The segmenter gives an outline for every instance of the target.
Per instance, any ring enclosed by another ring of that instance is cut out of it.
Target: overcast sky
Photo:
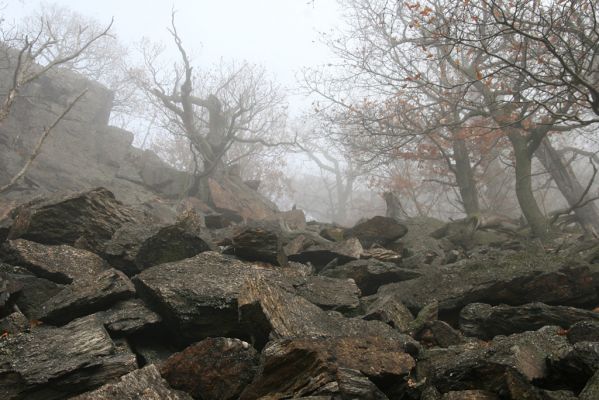
[[[41,3],[63,5],[105,23],[115,18],[114,31],[122,42],[129,44],[139,41],[144,36],[156,41],[171,42],[166,29],[170,22],[171,8],[177,9],[177,25],[186,47],[192,51],[196,61],[209,64],[222,58],[227,59],[246,60],[264,65],[286,87],[294,87],[296,73],[303,67],[326,63],[329,56],[327,49],[319,43],[319,32],[328,31],[339,24],[339,9],[335,0],[156,0],[60,0],[43,2],[38,0],[9,0],[3,15],[9,19],[17,19],[40,8]]]

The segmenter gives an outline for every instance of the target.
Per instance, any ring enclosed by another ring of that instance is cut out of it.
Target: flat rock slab
[[[593,342],[599,342],[599,321],[594,319],[592,320],[581,321],[572,325],[568,331],[567,336],[569,341],[573,344],[584,341]]]
[[[95,312],[108,309],[111,305],[134,296],[135,289],[131,281],[121,272],[112,268],[100,274],[93,279],[81,280],[67,286],[57,294],[45,302],[42,307],[42,313],[40,320],[53,324],[64,324],[76,318],[94,313]]]
[[[438,301],[440,312],[453,313],[457,314],[467,304],[478,302],[492,304],[501,304],[518,305],[535,302],[550,304],[576,306],[599,302],[597,287],[599,287],[599,265],[592,265],[549,253],[524,252],[503,254],[499,252],[491,252],[482,258],[461,261],[457,263],[445,266],[425,269],[423,277],[382,286],[379,293],[396,293],[404,304],[413,312],[417,312],[434,298]]]
[[[404,225],[392,218],[380,216],[376,216],[358,224],[353,227],[344,231],[344,238],[357,238],[364,248],[369,248],[373,245],[379,245],[384,246],[389,244],[402,237],[408,232],[408,228]]]
[[[244,333],[238,321],[237,299],[247,277],[264,275],[279,276],[279,272],[272,268],[243,262],[237,259],[214,252],[204,252],[194,257],[176,262],[159,265],[145,270],[133,279],[141,298],[164,318],[167,326],[171,328],[176,338],[188,343],[211,336],[238,337]]]
[[[235,235],[231,238],[234,254],[244,260],[253,261],[262,261],[277,265],[283,266],[287,264],[287,259],[283,249],[282,239],[276,231],[263,228],[264,227],[247,227]]]
[[[67,245],[45,245],[21,239],[7,241],[0,251],[0,256],[6,262],[15,265],[23,266],[37,276],[62,284],[68,284],[77,280],[93,278],[109,268],[108,263],[94,253]]]
[[[294,245],[293,241],[286,246],[286,250],[289,261],[293,261],[301,263],[309,263],[315,267],[317,271],[321,270],[328,264],[336,259],[338,264],[343,264],[360,258],[364,250],[359,241],[355,237],[341,242],[334,242],[323,244],[317,244],[304,248],[300,246],[300,250],[295,251],[291,250]],[[294,241],[302,238],[300,235]]]
[[[142,300],[138,299],[130,299],[117,303],[108,310],[100,312],[96,314],[102,321],[107,330],[112,334],[117,335],[130,335],[137,332],[154,326],[160,323],[162,319],[158,314],[148,308]]]
[[[321,271],[319,275],[342,279],[353,279],[362,292],[362,295],[367,296],[376,293],[378,289],[381,285],[413,279],[423,276],[421,272],[414,270],[402,268],[395,264],[369,259],[367,260],[361,260],[351,261],[345,264],[328,267]]]
[[[117,200],[111,192],[104,188],[99,188],[92,190],[66,195],[60,195],[33,201],[17,208],[14,222],[8,235],[9,239],[21,238],[44,244],[65,244],[72,245],[76,243],[97,253],[102,249],[103,245],[123,223],[136,221],[134,213]]]
[[[0,398],[8,400],[16,399],[43,400],[63,399],[69,395],[84,392],[99,386],[110,380],[117,378],[137,368],[136,357],[128,348],[116,346],[104,328],[101,321],[94,317],[86,317],[72,322],[64,327],[58,328],[40,326],[29,333],[0,340]]]
[[[349,398],[377,398],[358,395],[354,397],[348,395],[364,384],[364,377],[369,379],[386,378],[400,380],[408,375],[415,366],[415,360],[406,353],[398,342],[390,338],[378,337],[339,337],[337,338],[300,338],[270,342],[263,351],[260,373],[248,388],[243,393],[240,399],[253,399],[275,394],[281,398],[299,397],[306,394],[345,394]],[[372,392],[381,395],[380,391],[375,387],[366,384],[365,393]]]
[[[524,382],[530,383],[546,380],[551,377],[551,372],[547,366],[550,359],[562,360],[570,351],[571,347],[559,327],[547,326],[538,331],[521,333],[505,337],[501,336],[486,345],[482,344],[471,343],[450,347],[446,349],[433,349],[425,351],[418,363],[417,372],[418,381],[426,378],[428,383],[434,386],[442,392],[465,390],[485,390],[502,395],[508,394],[507,372],[512,373]]]
[[[578,321],[592,320],[599,324],[599,313],[572,307],[560,306],[549,306],[543,303],[533,303],[520,306],[511,306],[505,305],[493,306],[481,303],[473,303],[463,308],[460,314],[460,330],[466,335],[488,340],[498,335],[506,335],[539,329],[544,326],[551,325],[556,325],[566,329]]]
[[[388,324],[401,332],[409,332],[414,317],[404,304],[393,294],[376,296],[373,302],[372,302],[366,307],[366,311],[362,317],[366,320],[378,320]]]
[[[347,314],[355,313],[360,305],[360,291],[353,280],[349,279],[338,279],[320,276],[310,276],[300,283],[293,284],[298,294],[324,310],[335,310]]]
[[[174,400],[192,400],[192,397],[186,393],[171,389],[166,382],[160,375],[159,371],[155,365],[149,365],[143,368],[122,376],[118,382],[107,384],[92,392],[89,392],[72,398],[72,400]]]
[[[244,388],[252,381],[258,366],[258,353],[251,345],[238,339],[224,338],[208,338],[185,349],[181,352],[173,355],[160,365],[161,374],[173,388],[179,389],[191,394],[194,398],[206,400],[226,400],[237,399]]]

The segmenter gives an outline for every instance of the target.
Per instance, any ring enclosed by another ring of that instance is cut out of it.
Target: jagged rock
[[[136,221],[134,214],[114,197],[113,193],[104,188],[98,188],[93,190],[66,195],[61,195],[34,201],[19,207],[16,211],[15,221],[9,233],[9,239],[21,238],[45,244],[66,244],[71,245],[80,244],[76,247],[85,247],[97,253],[102,249],[104,242],[108,241],[116,230],[126,222]]]
[[[571,307],[557,306],[551,306],[541,303],[533,303],[515,307],[504,305],[495,306],[479,303],[473,303],[464,307],[460,313],[460,329],[464,334],[487,340],[499,335],[505,335],[538,329],[547,325],[556,325],[566,329],[578,321],[587,320],[595,320],[599,325],[599,313]],[[599,341],[599,332],[597,336]]]
[[[306,247],[299,245],[300,250],[294,250],[289,246],[295,243],[288,244],[285,249],[287,255],[289,260],[301,263],[310,263],[318,270],[320,270],[332,261],[336,259],[338,264],[343,264],[353,260],[359,259],[363,252],[363,248],[358,239],[353,238],[340,242],[333,242],[325,244],[317,244]],[[302,238],[302,236],[298,236],[296,240]],[[306,237],[305,239],[312,243]]]
[[[568,331],[567,336],[569,341],[573,344],[584,341],[595,342],[599,342],[599,321],[595,320],[588,321],[581,321],[576,323],[572,325]]]
[[[322,229],[319,234],[324,238],[331,241],[335,242],[339,242],[344,240],[343,234],[344,234],[345,229],[340,227],[334,226],[329,226]]]
[[[586,383],[594,374],[599,368],[599,342],[579,342],[574,344],[566,355],[559,357],[555,356],[548,359],[548,364],[553,371],[555,380],[560,379],[568,382],[568,386],[578,391],[582,389]]]
[[[125,335],[129,335],[153,326],[161,322],[161,317],[151,310],[147,308],[145,304],[139,299],[130,299],[118,303],[106,311],[102,311],[96,314],[103,322],[107,330],[112,334]]]
[[[567,259],[555,254],[528,251],[516,253],[491,252],[483,257],[470,260],[464,260],[454,264],[435,268],[428,268],[420,278],[386,285],[379,288],[380,293],[396,292],[404,304],[413,312],[419,310],[432,299],[438,300],[440,312],[447,314],[456,314],[463,307],[470,303],[476,302],[517,305],[535,302],[573,306],[599,302],[597,289],[599,281],[596,277],[599,270],[599,265],[591,265],[571,259]]]
[[[387,325],[378,321],[366,321],[356,318],[346,318],[335,312],[325,312],[305,299],[265,278],[254,277],[247,280],[238,298],[240,320],[245,323],[246,327],[250,332],[258,348],[262,347],[269,339],[277,339],[310,336],[336,337],[341,336],[380,336],[394,338],[404,346],[405,350],[412,354],[419,352],[419,346],[413,339],[394,330]]]
[[[224,400],[237,399],[245,386],[251,382],[257,369],[258,357],[256,350],[247,343],[237,339],[223,338],[209,338],[186,348],[181,352],[171,356],[161,365],[160,370],[161,374],[173,388],[182,390],[192,395],[193,398],[207,400]]]
[[[416,316],[416,318],[408,324],[408,332],[415,337],[418,333],[432,322],[436,321],[438,319],[439,309],[439,304],[437,300],[433,300],[421,309]]]
[[[285,254],[280,236],[274,231],[258,227],[247,227],[231,238],[234,254],[242,259],[250,261],[264,261],[276,265],[285,266],[288,262]]]
[[[0,264],[0,276],[3,275],[8,282],[10,282],[18,288],[18,296],[11,297],[11,302],[17,305],[22,313],[30,319],[34,320],[38,319],[41,314],[43,305],[46,301],[60,292],[65,286],[42,278],[38,278],[22,267],[13,266],[6,264]]]
[[[361,291],[364,296],[375,294],[381,285],[413,279],[420,277],[423,273],[399,267],[395,264],[383,262],[375,260],[355,260],[342,265],[336,265],[328,267],[321,271],[320,274],[325,276],[342,279],[353,279]]]
[[[0,244],[4,242],[7,238],[10,231],[10,227],[12,226],[13,222],[12,218],[4,217],[6,218],[0,218]]]
[[[443,394],[440,400],[500,400],[500,398],[495,394],[491,392],[480,390],[465,390],[463,391],[453,391]]]
[[[253,383],[242,392],[241,399],[253,399],[271,395],[279,398],[300,397],[307,394],[314,395],[340,395],[344,398],[364,399],[387,398],[372,382],[378,381],[382,384],[383,379],[401,382],[415,366],[415,362],[411,356],[405,353],[401,345],[390,337],[361,337],[319,338],[300,338],[270,342],[263,351],[260,371]]]
[[[73,319],[109,308],[113,303],[132,297],[135,293],[134,286],[122,272],[112,269],[100,274],[92,279],[80,280],[66,287],[60,292],[48,300],[43,305],[40,320],[54,324],[63,324],[68,322]]]
[[[29,329],[30,325],[29,321],[26,316],[22,314],[18,309],[0,320],[0,334],[4,334],[13,335],[27,331]]]
[[[278,275],[278,271],[253,264],[245,263],[234,258],[214,252],[203,252],[194,257],[176,262],[158,265],[145,270],[133,279],[141,298],[162,316],[176,339],[189,343],[211,336],[243,337],[244,332],[238,322],[237,304],[239,293],[246,278],[256,275]]]
[[[208,190],[209,204],[218,212],[228,215],[235,215],[239,216],[241,220],[253,220],[276,219],[276,215],[278,211],[276,205],[266,199],[257,192],[247,187],[240,178],[233,176],[227,176],[217,181],[213,179],[208,179]]]
[[[425,347],[447,347],[466,343],[466,340],[460,332],[452,328],[450,325],[443,321],[431,321],[427,323],[421,328],[418,331],[414,336],[416,340],[420,341]]]
[[[277,214],[277,220],[279,220],[288,228],[292,230],[302,230],[306,228],[307,224],[305,215],[303,211],[298,209],[281,212]]]
[[[393,293],[388,295],[376,296],[375,301],[370,304],[367,308],[363,318],[367,320],[379,320],[388,324],[401,332],[406,332],[409,330],[410,324],[414,319],[413,315]]]
[[[194,256],[202,252],[212,250],[216,247],[209,240],[199,233],[199,229],[193,229],[181,222],[165,225],[154,225],[126,224],[119,229],[106,244],[102,254],[112,265],[129,275],[133,275],[149,267],[164,263],[177,261]]]
[[[298,294],[324,310],[335,310],[344,313],[352,313],[356,311],[360,305],[360,291],[353,280],[349,279],[338,279],[319,276],[310,276],[294,286]]]
[[[87,391],[130,372],[137,367],[135,355],[126,347],[115,345],[99,320],[93,316],[76,320],[61,328],[39,326],[30,333],[19,335],[0,341],[0,397],[7,400],[17,399],[40,400],[62,399],[70,395]]]
[[[550,390],[541,390],[541,400],[578,400],[579,398],[572,391],[564,390],[548,391]],[[589,398],[584,400],[590,400]]]
[[[357,238],[364,248],[370,248],[372,245],[377,244],[383,246],[387,245],[402,237],[408,232],[408,228],[394,219],[388,217],[376,216],[361,223],[359,223],[353,227],[344,231],[344,238]]]
[[[578,398],[581,400],[595,400],[599,398],[599,370],[597,370],[593,376],[589,380],[580,394]]]
[[[392,250],[387,249],[380,247],[372,247],[365,251],[362,256],[363,259],[370,259],[370,258],[384,262],[394,263],[399,265],[402,260],[402,256],[398,253]]]
[[[441,400],[442,396],[440,392],[435,388],[432,386],[428,386],[422,391],[421,396],[421,400]]]
[[[39,277],[63,284],[68,284],[74,281],[93,278],[109,268],[106,262],[95,254],[86,250],[75,248],[68,245],[59,245],[49,246],[21,239],[7,241],[0,251],[0,257],[6,262],[24,267]]]
[[[183,392],[172,390],[161,376],[155,365],[150,365],[121,377],[119,381],[115,383],[109,383],[93,391],[75,397],[70,400],[171,400],[191,400],[192,397]]]
[[[7,272],[0,270],[0,316],[5,315],[5,308],[11,309],[7,306],[9,302],[15,293],[17,293],[22,290],[23,284],[19,282],[12,278]],[[4,264],[0,264],[1,265],[4,269]]]
[[[559,334],[561,328],[548,326],[538,331],[521,333],[505,337],[499,336],[487,345],[469,343],[444,349],[433,349],[425,351],[419,359],[417,375],[419,381],[426,378],[427,383],[433,385],[442,392],[462,390],[487,390],[504,397],[509,392],[507,379],[508,373],[512,373],[524,382],[538,382],[549,379],[551,374],[547,364],[550,359],[561,359],[567,355],[571,348],[564,336]]]

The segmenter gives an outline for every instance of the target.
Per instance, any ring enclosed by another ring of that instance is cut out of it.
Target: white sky
[[[114,32],[123,43],[131,44],[145,37],[172,45],[166,29],[170,22],[170,15],[173,7],[178,11],[177,24],[185,46],[194,56],[194,60],[208,66],[222,58],[227,59],[245,60],[263,65],[286,87],[293,89],[297,72],[303,67],[326,63],[329,56],[327,49],[319,42],[319,32],[328,31],[339,24],[340,12],[335,0],[119,0],[59,0],[42,2],[38,0],[8,0],[3,13],[6,19],[18,19],[40,8],[41,3],[62,5],[107,24],[114,15],[115,21]],[[300,96],[290,99],[292,103],[303,103]]]

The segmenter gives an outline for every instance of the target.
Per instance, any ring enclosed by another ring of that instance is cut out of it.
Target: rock
[[[14,299],[14,294],[19,292],[23,289],[23,284],[17,281],[10,276],[7,272],[0,270],[0,316],[5,315],[6,311],[10,312],[12,308],[9,303]],[[11,266],[6,265],[7,268]]]
[[[353,238],[340,242],[311,245],[306,248],[300,246],[301,250],[291,251],[289,245],[285,248],[289,261],[304,263],[310,263],[319,271],[333,260],[337,259],[337,264],[343,264],[353,260],[359,259],[364,250],[357,239]]]
[[[194,257],[179,261],[155,266],[145,270],[133,279],[141,298],[164,318],[166,326],[172,331],[174,339],[189,343],[211,336],[244,337],[244,331],[239,324],[237,307],[239,294],[246,278],[256,275],[267,275],[278,276],[279,273],[272,269],[253,264],[245,263],[237,259],[214,252],[203,252]]]
[[[595,400],[599,398],[599,369],[594,374],[589,380],[582,391],[579,395],[579,400]]]
[[[452,391],[444,394],[441,398],[441,400],[500,400],[499,396],[491,392],[480,390],[465,390],[463,391]]]
[[[0,320],[0,334],[4,334],[13,335],[25,332],[29,329],[30,325],[29,321],[26,316],[22,314],[19,310],[17,310],[5,317]]]
[[[218,180],[208,179],[208,191],[209,205],[213,207],[216,211],[225,214],[230,214],[237,215],[243,220],[253,220],[276,219],[276,215],[278,211],[276,205],[265,198],[257,192],[246,186],[239,177],[229,176]]]
[[[324,310],[335,310],[344,313],[351,314],[356,312],[360,305],[360,291],[352,279],[338,279],[320,276],[309,276],[300,283],[293,285],[298,294]]]
[[[177,261],[194,256],[202,252],[215,249],[214,245],[205,237],[199,233],[199,229],[190,228],[183,222],[178,222],[174,224],[162,225],[152,225],[128,224],[121,227],[106,244],[102,255],[109,261],[111,265],[131,276],[147,268],[164,263]]]
[[[298,209],[281,212],[277,213],[277,220],[281,221],[288,229],[295,230],[302,230],[306,228],[307,224],[305,215],[303,211]]]
[[[460,313],[460,330],[466,335],[488,340],[498,335],[505,335],[538,329],[547,325],[556,325],[566,329],[576,322],[584,320],[595,320],[599,325],[599,313],[570,307],[558,306],[551,306],[541,303],[533,303],[520,306],[509,306],[505,305],[493,306],[487,304],[473,303],[464,307]],[[599,341],[599,334],[597,335]]]
[[[568,386],[576,391],[580,391],[599,368],[599,342],[578,342],[573,345],[567,354],[559,357],[557,356],[552,357],[548,360],[548,364],[553,372],[553,379],[568,383]]]
[[[504,396],[508,391],[508,372],[513,374],[524,382],[541,382],[550,378],[552,372],[548,367],[548,360],[553,359],[561,359],[567,355],[571,348],[564,336],[559,334],[560,328],[548,326],[538,331],[521,333],[505,337],[497,337],[487,345],[469,343],[464,345],[452,346],[446,349],[433,349],[425,351],[420,357],[417,374],[418,380],[426,379],[427,383],[433,385],[442,392],[461,390],[486,390]]]
[[[173,388],[182,390],[190,394],[193,398],[207,400],[221,400],[237,399],[242,390],[251,382],[257,369],[258,357],[256,350],[247,343],[239,339],[222,338],[209,338],[186,348],[182,352],[172,355],[160,367],[161,374]]]
[[[150,365],[121,377],[119,381],[115,383],[109,383],[93,391],[72,398],[72,400],[156,400],[162,399],[167,400],[190,400],[193,398],[185,393],[172,390],[161,376],[155,365]]]
[[[343,234],[344,234],[345,229],[340,227],[334,226],[329,226],[322,229],[319,234],[324,238],[331,241],[335,242],[339,242],[344,240]]]
[[[129,335],[147,329],[156,325],[162,321],[161,317],[151,310],[147,308],[145,304],[139,299],[132,299],[119,302],[106,311],[102,311],[96,314],[110,333],[116,335]]]
[[[315,336],[331,337],[344,336],[381,336],[395,339],[402,344],[407,352],[415,355],[419,350],[419,346],[413,339],[394,330],[387,325],[378,321],[366,321],[355,318],[346,318],[335,312],[325,312],[310,302],[267,278],[254,277],[247,280],[238,298],[239,312],[241,322],[245,323],[246,329],[250,332],[257,348],[261,348],[270,339],[276,339]]]
[[[62,284],[68,284],[77,280],[87,280],[92,279],[109,268],[106,262],[97,255],[86,250],[74,248],[68,245],[61,245],[49,246],[21,239],[7,241],[2,247],[0,257],[7,263],[23,266],[37,276]]]
[[[432,299],[438,300],[440,312],[445,315],[457,314],[461,308],[470,303],[479,302],[491,304],[500,304],[519,305],[534,302],[574,306],[599,302],[597,290],[599,280],[595,278],[599,269],[599,265],[591,265],[571,259],[565,259],[557,254],[527,252],[516,253],[491,252],[483,257],[470,260],[464,260],[454,264],[435,268],[428,268],[420,278],[386,285],[379,288],[379,292],[384,293],[395,292],[409,309],[414,312],[420,309]]]
[[[394,294],[388,294],[390,295],[375,296],[376,300],[368,306],[363,317],[366,320],[378,320],[388,324],[401,332],[408,332],[411,323],[414,319],[412,314]]]
[[[373,260],[358,260],[352,261],[345,264],[328,267],[321,271],[320,274],[325,276],[342,279],[353,279],[362,292],[362,295],[367,296],[376,293],[378,289],[381,285],[413,279],[420,277],[422,273],[417,271],[401,268],[394,264]]]
[[[283,266],[287,265],[287,259],[282,246],[282,241],[279,235],[274,231],[265,229],[258,227],[247,227],[237,234],[232,239],[232,244],[235,255],[245,260],[252,261],[262,261],[277,265]]]
[[[276,394],[277,398],[296,398],[306,394],[317,395],[340,395],[344,398],[360,399],[387,398],[372,383],[378,381],[382,383],[383,378],[392,381],[403,381],[415,366],[415,362],[411,356],[405,353],[401,345],[391,338],[379,337],[341,337],[337,338],[302,338],[274,341],[269,343],[262,353],[262,360],[259,374],[241,395],[240,399],[253,399]]]
[[[376,216],[361,223],[359,223],[352,228],[344,231],[344,239],[353,238],[357,238],[364,248],[370,248],[372,245],[377,244],[384,247],[405,235],[408,231],[408,227],[389,217]]]
[[[435,321],[438,319],[439,309],[439,303],[435,300],[434,300],[423,307],[418,313],[415,319],[409,323],[408,328],[408,332],[414,336],[419,334],[421,330],[425,329],[430,323]]]
[[[443,226],[445,222],[429,217],[414,217],[401,221],[408,229],[408,233],[391,246],[393,250],[400,252],[403,256],[402,265],[406,267],[412,267],[417,268],[426,264],[439,264],[444,257],[444,248],[443,241],[434,238],[430,235]]]
[[[569,341],[573,344],[584,341],[595,342],[599,342],[599,321],[595,320],[580,321],[572,325],[568,331],[567,336]]]
[[[413,337],[426,347],[443,347],[441,348],[467,343],[461,332],[454,329],[448,324],[445,321],[430,321],[423,326]]]
[[[53,324],[65,324],[73,319],[107,309],[113,304],[117,302],[131,297],[136,293],[133,285],[125,275],[119,271],[112,269],[104,272],[93,279],[81,280],[73,284],[66,287],[60,292],[48,300],[43,305],[40,320]]]
[[[362,256],[363,259],[369,259],[371,258],[379,261],[393,263],[399,265],[402,261],[402,256],[398,253],[392,250],[387,249],[380,247],[372,247],[365,251]]]
[[[10,281],[19,288],[18,295],[11,299],[25,316],[31,320],[38,320],[41,314],[43,305],[46,301],[60,292],[65,286],[42,278],[38,278],[22,267],[11,266],[7,264],[0,264],[0,275],[3,274]]]
[[[130,372],[137,367],[135,355],[127,348],[117,346],[111,339],[99,320],[93,316],[76,320],[61,328],[39,326],[30,333],[19,335],[0,341],[0,397],[7,400],[18,399],[45,400],[62,399],[70,395],[87,391]]]
[[[15,221],[9,233],[9,239],[21,238],[40,243],[53,245],[62,244],[73,245],[77,243],[97,253],[102,249],[104,243],[109,240],[116,230],[126,222],[136,221],[134,214],[121,203],[115,199],[114,194],[104,188],[98,188],[93,190],[66,195],[51,197],[31,202],[19,207],[16,211]]]

